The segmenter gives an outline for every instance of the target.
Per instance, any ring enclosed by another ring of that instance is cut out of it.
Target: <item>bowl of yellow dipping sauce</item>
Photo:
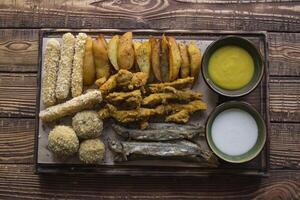
[[[262,57],[258,49],[248,40],[244,38],[235,36],[226,36],[212,43],[206,50],[203,56],[202,63],[202,73],[207,84],[216,92],[224,96],[233,97],[237,97],[245,95],[255,89],[260,82],[262,78],[264,70],[264,66],[262,61]]]

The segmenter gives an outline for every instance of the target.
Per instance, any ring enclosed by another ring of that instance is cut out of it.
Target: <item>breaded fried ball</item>
[[[54,128],[49,134],[48,139],[48,146],[49,150],[59,157],[68,157],[74,154],[78,151],[79,145],[79,141],[77,136],[74,130],[71,128],[67,126],[59,125]]]
[[[94,164],[98,163],[103,159],[105,150],[105,147],[103,143],[100,139],[90,139],[84,141],[80,144],[79,153],[79,159],[83,162],[87,164]]]
[[[78,113],[73,117],[72,122],[73,129],[74,129],[77,135],[80,139],[93,139],[98,137],[101,135],[103,128],[103,123],[101,119],[99,117],[96,111],[83,111]]]

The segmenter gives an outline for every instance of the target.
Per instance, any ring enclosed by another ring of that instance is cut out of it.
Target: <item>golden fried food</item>
[[[162,35],[161,44],[161,52],[160,61],[161,77],[164,83],[169,81],[169,50],[168,43],[167,39],[165,35]]]
[[[117,74],[111,76],[104,84],[100,86],[100,90],[101,90],[103,94],[107,94],[113,91],[117,88],[119,88],[125,91],[132,90],[139,88],[145,85],[147,81],[147,76],[145,73],[141,72],[133,73],[126,70],[120,69]]]
[[[85,51],[85,46],[87,35],[84,33],[80,33],[76,36],[75,45],[75,50],[73,64],[72,74],[71,85],[71,89],[72,97],[76,97],[82,94],[83,90],[83,67]]]
[[[195,42],[190,42],[188,46],[188,52],[190,60],[190,73],[193,78],[194,76],[194,82],[196,82],[198,78],[201,67],[201,53],[199,48],[198,47]]]
[[[110,76],[108,80],[102,84],[99,83],[97,85],[97,83],[96,81],[97,86],[99,84],[100,86],[99,90],[100,88],[100,90],[103,94],[104,95],[105,95],[113,91],[117,86],[117,78],[118,74],[113,74],[115,75]],[[102,81],[100,82],[102,83]]]
[[[119,110],[114,106],[110,104],[107,104],[108,110],[109,108],[110,116],[112,117],[119,122],[124,123],[134,122],[139,121],[147,120],[150,117],[159,114],[159,113],[156,109],[142,108],[141,107],[133,110]]]
[[[186,45],[182,43],[180,43],[178,44],[180,52],[180,53],[182,60],[181,66],[180,68],[180,72],[181,78],[185,78],[189,76],[190,74],[190,65],[189,58]]]
[[[141,46],[142,42],[136,41],[134,42],[133,43],[135,57],[134,66],[134,71],[136,72],[140,71],[137,61],[137,49]]]
[[[117,59],[118,65],[120,69],[126,69],[128,70],[132,68],[134,63],[134,52],[132,40],[132,32],[126,32],[125,34],[120,37],[119,42],[117,55]]]
[[[98,111],[98,115],[101,120],[102,120],[106,119],[110,117],[110,111],[108,107],[106,105],[105,107]]]
[[[200,110],[204,110],[208,107],[205,103],[200,100],[196,100],[185,104],[172,103],[164,105],[160,105],[154,108],[145,108],[141,107],[131,110],[119,110],[114,106],[110,104],[107,104],[106,107],[99,111],[98,114],[99,114],[101,119],[104,119],[110,116],[112,117],[119,122],[123,123],[127,123],[139,121],[147,121],[150,117],[155,116],[169,115],[170,113],[172,115],[179,112],[183,110],[188,113],[188,115]],[[189,119],[189,117],[185,116],[185,118]],[[170,118],[173,119],[172,117]]]
[[[106,43],[103,35],[99,35],[96,40],[93,40],[93,51],[94,61],[96,72],[96,77],[97,79],[105,77],[107,80],[110,75],[110,65],[109,61],[106,47]]]
[[[187,123],[189,120],[189,116],[190,118],[189,112],[186,110],[182,110],[174,114],[170,115],[166,117],[165,122],[183,123]]]
[[[95,84],[99,87],[100,87],[108,80],[104,77],[100,78],[95,81]]]
[[[165,88],[168,87],[172,87],[178,89],[183,89],[189,87],[193,82],[194,78],[192,77],[185,77],[187,78],[178,79],[172,82],[161,83],[153,84],[149,84],[147,90],[151,93],[157,93],[164,92]]]
[[[168,122],[183,123],[187,123],[190,117],[190,115],[197,111],[204,110],[206,110],[208,105],[200,100],[196,100],[186,104],[170,104],[166,106],[166,112],[170,111],[172,114],[167,117],[166,117],[165,121]]]
[[[179,73],[182,60],[180,54],[180,52],[178,46],[174,37],[168,37],[169,53],[169,81],[173,81],[177,79]]]
[[[69,95],[71,84],[71,80],[72,66],[74,55],[75,38],[71,33],[67,33],[62,36],[62,44],[61,53],[58,72],[57,74],[56,91],[56,98],[60,100],[65,100]]]
[[[80,161],[84,162],[86,164],[98,164],[103,160],[105,153],[105,146],[103,142],[99,139],[88,139],[81,142],[78,153]]]
[[[147,74],[149,78],[151,71],[151,44],[148,42],[144,42],[137,50],[137,62],[141,72],[143,72]]]
[[[155,76],[155,78],[161,82],[162,82],[161,71],[160,66],[160,44],[159,40],[153,37],[150,37],[149,41],[151,46],[151,64],[152,70]]]
[[[202,95],[201,93],[192,91],[193,90],[185,90],[183,91],[177,90],[174,88],[171,90],[170,88],[170,92],[166,93],[157,93],[151,94],[143,99],[142,104],[143,105],[151,106],[159,104],[165,104],[170,101],[173,100],[181,101],[186,102],[194,100],[200,100]]]
[[[40,112],[39,115],[40,119],[45,122],[53,121],[69,115],[71,115],[80,111],[86,109],[90,108],[96,104],[101,102],[102,100],[102,96],[100,91],[98,90],[94,90],[86,93],[67,101],[64,103],[53,106],[46,109]]]
[[[118,107],[119,108],[123,108],[127,110],[132,109],[136,109],[134,108],[140,107],[142,100],[141,90],[135,90],[134,91],[128,92],[115,92],[108,94],[105,98],[107,102]]]
[[[43,104],[47,107],[54,105],[56,103],[55,90],[57,77],[57,73],[60,56],[60,46],[59,42],[55,39],[50,39],[47,44],[45,52],[44,63],[43,69],[44,71],[44,76],[42,80],[42,98]]]
[[[119,41],[120,37],[117,35],[116,35],[112,37],[108,44],[107,51],[108,49],[108,56],[110,60],[111,63],[116,70],[120,70],[119,69],[117,58],[118,50]]]
[[[93,41],[91,37],[87,37],[85,47],[85,51],[83,67],[83,84],[87,86],[91,85],[94,83],[95,79],[96,72],[95,69],[93,53]]]

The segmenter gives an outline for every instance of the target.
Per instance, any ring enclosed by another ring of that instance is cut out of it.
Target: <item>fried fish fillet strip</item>
[[[153,84],[149,84],[148,89],[150,93],[158,93],[164,91],[165,88],[171,86],[169,87],[173,87],[177,89],[182,89],[186,88],[192,84],[194,79],[193,77],[188,77],[186,78],[178,79],[172,82],[161,83]]]
[[[104,93],[102,94],[107,94],[113,91],[117,88],[121,88],[123,90],[133,90],[145,85],[147,81],[147,74],[142,72],[132,73],[126,70],[120,69],[117,74],[111,76],[105,83],[100,86],[100,90]]]
[[[189,121],[190,115],[197,111],[207,109],[207,104],[203,102],[200,100],[196,100],[194,101],[193,101],[188,104],[168,104],[165,109],[166,109],[165,113],[166,112],[170,111],[170,113],[174,113],[166,117],[165,121],[168,122],[182,123],[186,123]],[[171,106],[173,107],[170,107]]]
[[[139,90],[133,90],[135,91],[127,92],[115,92],[108,94],[105,98],[107,102],[116,106],[124,108],[125,106],[126,108],[127,109],[133,109],[141,106],[142,98],[141,91]]]
[[[112,117],[116,120],[122,123],[126,123],[138,121],[142,121],[146,120],[151,116],[159,114],[159,112],[160,110],[145,108],[140,108],[142,107],[132,110],[119,110],[114,106],[110,104],[107,104],[108,110],[109,108],[110,116]]]
[[[98,115],[101,120],[102,120],[106,119],[110,117],[110,111],[108,107],[107,106],[98,111]]]
[[[174,114],[170,115],[167,117],[166,117],[165,121],[168,122],[183,123],[187,123],[189,120],[189,116],[190,118],[189,112],[186,110],[182,110]]]
[[[205,103],[200,100],[196,100],[186,104],[179,104],[173,103],[165,105],[160,105],[154,108],[146,108],[140,107],[133,110],[119,110],[114,106],[110,104],[106,104],[106,108],[104,108],[98,112],[100,118],[104,119],[110,116],[122,123],[126,123],[139,121],[143,121],[148,120],[150,116],[164,115],[173,114],[178,112],[182,110],[184,110],[189,114],[191,114],[199,110],[204,110],[208,107]],[[109,111],[109,116],[108,113],[107,108]]]
[[[151,106],[159,104],[164,104],[171,100],[185,101],[200,100],[202,95],[201,93],[192,91],[193,90],[185,90],[183,91],[177,90],[174,88],[173,88],[170,93],[157,93],[151,94],[143,99],[142,105],[149,105]]]
[[[94,90],[92,91],[81,95],[70,100],[65,102],[65,103],[60,104],[50,107],[45,110],[41,111],[39,115],[40,119],[45,122],[53,121],[66,116],[71,115],[82,110],[89,108],[102,101],[102,96],[100,91],[98,90]]]
[[[165,105],[161,105],[157,107],[156,108],[156,109],[161,106],[164,106],[165,111],[164,111],[166,114],[171,113],[175,113],[184,110],[188,111],[189,114],[191,114],[197,111],[202,110],[206,110],[207,108],[207,104],[200,100],[194,100],[196,101],[192,101],[187,104],[183,104],[173,103]]]

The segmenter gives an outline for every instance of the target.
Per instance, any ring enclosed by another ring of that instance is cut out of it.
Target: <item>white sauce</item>
[[[258,127],[256,122],[254,118],[247,112],[240,109],[232,108],[233,109],[228,109],[220,113],[215,119],[212,125],[212,139],[217,148],[224,153],[228,155],[234,156],[241,155],[249,151],[255,144],[257,140],[258,136]]]

